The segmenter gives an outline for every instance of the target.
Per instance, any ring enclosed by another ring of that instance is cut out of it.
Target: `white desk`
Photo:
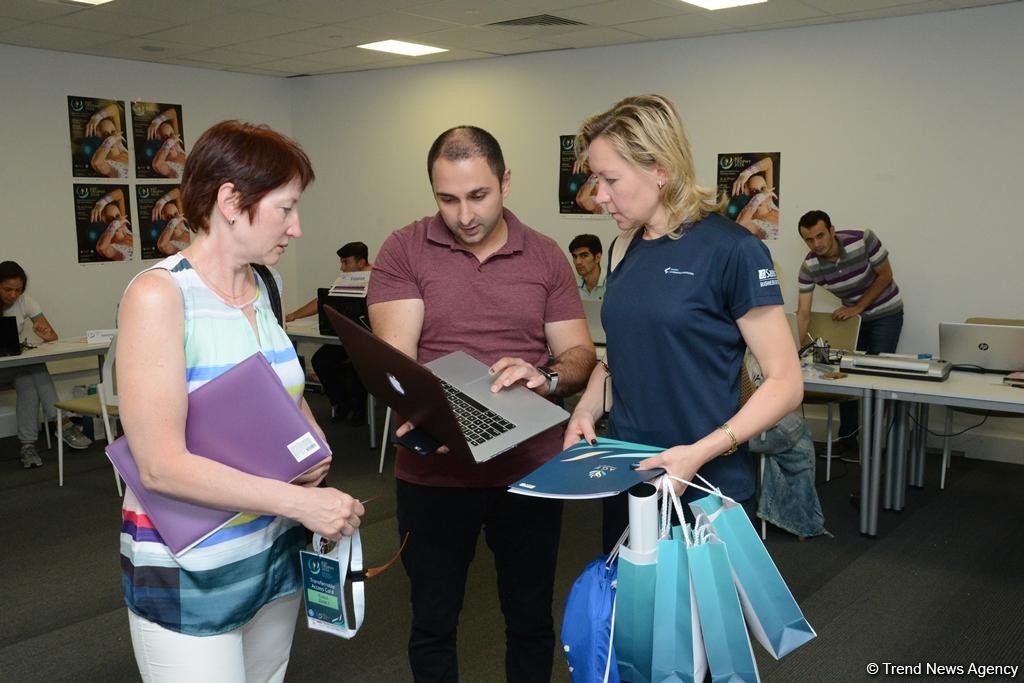
[[[9,368],[89,356],[97,356],[99,366],[102,367],[103,359],[109,347],[109,342],[89,344],[82,340],[57,340],[59,341],[41,343],[36,348],[23,350],[19,356],[6,356],[0,357],[0,368]]]
[[[805,389],[831,394],[856,397],[860,399],[860,421],[861,497],[859,529],[862,534],[875,536],[877,532],[878,485],[872,485],[881,477],[881,447],[875,448],[875,441],[880,439],[882,430],[882,412],[875,409],[874,392],[874,381],[876,377],[865,375],[850,374],[840,379],[826,379],[822,377],[822,372],[812,365],[803,367],[803,376]]]
[[[322,335],[319,330],[318,316],[309,316],[286,324],[286,333],[296,343],[305,343],[341,346],[339,338],[335,335]],[[377,442],[375,399],[372,394],[368,394],[367,416],[369,431],[369,445],[370,449],[376,448]]]
[[[965,372],[952,372],[946,381],[941,382],[885,377],[874,378],[875,412],[884,411],[885,400],[893,402],[896,416],[895,428],[889,439],[889,452],[895,456],[887,459],[887,483],[883,508],[901,510],[905,500],[906,467],[909,453],[910,468],[909,481],[912,486],[924,486],[924,456],[927,439],[928,407],[934,404],[948,408],[967,408],[1024,414],[1024,390],[1002,384],[1002,375]],[[912,427],[908,424],[911,420],[917,424]]]

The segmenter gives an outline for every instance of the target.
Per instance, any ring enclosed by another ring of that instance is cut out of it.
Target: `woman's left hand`
[[[694,445],[681,445],[666,450],[659,454],[639,462],[638,470],[647,470],[655,468],[661,468],[674,477],[688,481],[692,481],[695,474],[705,462],[705,460]],[[687,486],[673,479],[673,484],[678,494],[682,494]]]
[[[292,483],[307,487],[316,487],[325,478],[329,471],[332,459],[330,456],[327,459],[299,477]]]

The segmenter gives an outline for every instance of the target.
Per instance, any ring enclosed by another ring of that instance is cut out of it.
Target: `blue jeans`
[[[857,350],[870,354],[895,353],[903,324],[904,315],[902,310],[894,314],[870,321],[862,321],[857,342]],[[849,436],[855,432],[859,423],[859,401],[845,401],[840,404],[840,418],[839,439]]]

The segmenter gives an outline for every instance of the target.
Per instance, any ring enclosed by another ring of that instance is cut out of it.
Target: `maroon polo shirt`
[[[538,366],[548,358],[544,323],[584,318],[574,274],[556,242],[522,224],[509,209],[503,210],[509,233],[506,244],[482,263],[452,236],[439,214],[421,219],[389,235],[375,261],[367,297],[368,305],[397,300],[423,299],[426,311],[417,351],[418,362],[425,363],[460,349],[488,365],[505,356],[518,357]],[[399,446],[395,476],[415,484],[457,487],[488,487],[508,485],[529,473],[561,451],[563,428],[559,425],[480,465],[468,458],[449,455],[418,456]]]

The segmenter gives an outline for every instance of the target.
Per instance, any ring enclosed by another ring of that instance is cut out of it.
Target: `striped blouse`
[[[123,590],[128,608],[143,618],[180,633],[203,636],[226,632],[245,624],[265,604],[299,589],[300,577],[297,553],[305,544],[305,531],[296,522],[279,516],[244,514],[177,558],[167,548],[129,488],[123,501],[120,546]],[[292,345],[275,318],[265,286],[257,275],[259,291],[254,305],[259,341],[243,311],[226,305],[204,285],[185,257],[178,253],[151,267],[167,270],[181,290],[184,307],[184,339],[187,386],[189,393],[258,351],[264,354],[296,402],[301,400],[305,378]],[[274,272],[279,288],[281,277]]]

